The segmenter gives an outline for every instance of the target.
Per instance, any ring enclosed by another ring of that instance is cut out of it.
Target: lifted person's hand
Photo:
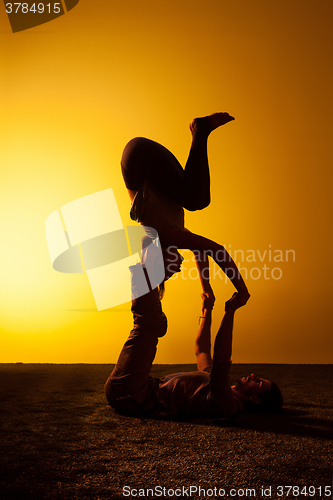
[[[206,310],[210,311],[213,309],[215,301],[215,297],[214,294],[203,293],[201,294],[202,302],[202,311]]]
[[[213,305],[215,301],[215,296],[212,288],[209,282],[208,283],[204,285],[203,294],[207,295],[207,296],[213,300]]]

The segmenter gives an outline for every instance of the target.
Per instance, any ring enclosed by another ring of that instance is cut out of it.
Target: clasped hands
[[[250,295],[247,289],[243,289],[235,292],[229,300],[225,302],[225,310],[226,312],[230,311],[234,311],[239,308],[245,305],[249,299]],[[213,309],[215,301],[215,295],[209,283],[206,289],[201,295],[202,301],[202,310],[206,309],[206,310],[210,311]]]

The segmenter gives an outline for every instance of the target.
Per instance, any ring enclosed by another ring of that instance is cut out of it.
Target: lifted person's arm
[[[214,305],[215,297],[213,291],[210,284],[209,263],[208,257],[205,252],[199,252],[193,251],[194,259],[197,267],[202,288],[204,294],[205,294],[212,299]],[[206,302],[207,306],[209,304]]]
[[[214,260],[232,282],[238,292],[238,299],[241,305],[245,305],[250,296],[242,276],[235,263],[224,247],[213,241],[191,232],[187,230],[172,229],[163,235],[163,246],[175,246],[179,249],[188,249],[194,252],[199,252],[204,253],[214,259]]]
[[[236,308],[232,307],[231,303],[232,299],[231,299],[225,303],[225,313],[223,318],[218,332],[215,339],[214,350],[214,361],[226,363],[231,362],[232,346],[232,341],[234,320],[234,316]]]

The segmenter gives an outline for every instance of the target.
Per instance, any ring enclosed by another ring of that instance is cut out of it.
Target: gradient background
[[[280,267],[283,274],[280,280],[247,278],[251,300],[236,316],[233,362],[270,363],[332,363],[333,338],[331,324],[332,274],[332,99],[333,3],[329,0],[242,0],[94,1],[83,0],[67,14],[49,23],[12,35],[3,4],[0,8],[1,92],[1,166],[0,229],[1,233],[0,292],[1,362],[114,363],[131,327],[130,303],[97,313],[87,275],[61,274],[52,269],[46,243],[44,224],[49,214],[66,203],[112,186],[124,224],[129,225],[129,199],[121,176],[119,164],[123,147],[133,136],[146,136],[167,146],[184,165],[190,145],[188,124],[193,117],[226,110],[237,120],[216,131],[209,140],[213,203],[202,212],[186,213],[186,227],[225,245],[228,250],[256,251],[295,250],[296,262],[259,262],[241,262],[241,268]],[[190,261],[181,278],[167,284],[163,307],[169,319],[169,333],[160,343],[156,363],[194,363],[194,340],[200,312],[200,283],[189,278]],[[217,298],[212,329],[217,329],[226,299],[233,293],[232,285],[217,277],[211,281]]]

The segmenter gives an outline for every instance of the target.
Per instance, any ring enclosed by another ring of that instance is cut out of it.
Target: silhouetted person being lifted
[[[185,227],[184,208],[191,211],[202,210],[210,204],[210,175],[207,148],[208,138],[213,131],[235,119],[225,112],[193,119],[189,126],[192,136],[192,142],[184,170],[173,154],[161,144],[143,137],[136,137],[127,144],[123,152],[121,163],[122,173],[131,201],[131,218],[142,224],[148,236],[154,239],[155,235],[150,228],[157,231],[162,247],[167,248],[188,249],[194,252],[202,287],[204,293],[211,294],[212,292],[209,281],[208,255],[216,262],[232,282],[239,294],[239,299],[245,304],[249,297],[249,293],[241,275],[231,257],[222,245],[190,231]]]

